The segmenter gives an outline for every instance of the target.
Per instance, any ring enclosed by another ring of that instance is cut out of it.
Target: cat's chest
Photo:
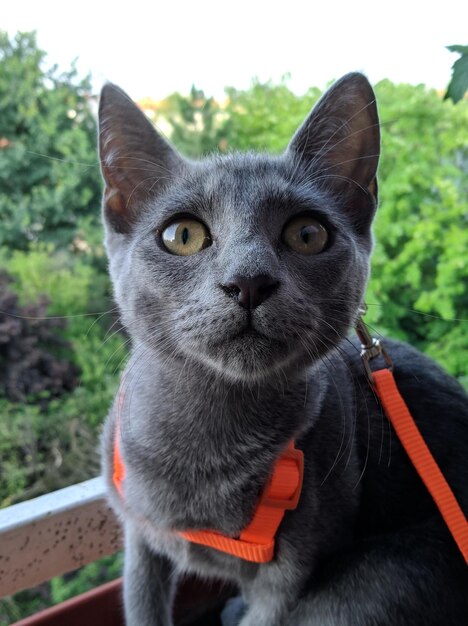
[[[304,400],[307,396],[303,382],[279,395],[277,388],[239,389],[219,383],[203,386],[194,374],[184,380],[176,373],[163,372],[159,370],[150,376],[142,376],[131,390],[118,398],[113,415],[114,428],[109,433],[107,458],[110,465],[114,462],[115,437],[117,432],[125,474],[122,487],[122,497],[125,501],[124,516],[128,511],[134,519],[142,520],[156,532],[210,529],[236,536],[245,528],[251,518],[260,494],[267,482],[276,460],[293,436],[300,432],[313,410]],[[310,396],[316,402],[318,397]]]
[[[188,409],[186,414],[187,420],[183,427],[174,428],[174,414],[159,414],[157,420],[148,421],[137,431],[135,423],[129,428],[121,428],[121,450],[125,472],[123,495],[128,506],[139,517],[150,521],[157,529],[203,529],[210,528],[233,534],[240,532],[248,520],[262,487],[266,482],[276,455],[258,436],[254,436],[245,429],[227,431],[226,423],[212,424],[210,428],[206,428],[206,415]]]

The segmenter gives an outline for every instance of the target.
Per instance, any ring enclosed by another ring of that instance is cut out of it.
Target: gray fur
[[[240,626],[423,624],[459,624],[466,610],[467,577],[453,542],[390,429],[364,377],[356,343],[346,338],[357,317],[367,281],[372,240],[370,228],[376,205],[376,172],[379,147],[378,118],[372,90],[363,75],[350,74],[334,85],[309,116],[283,155],[237,154],[191,162],[182,158],[156,133],[124,93],[111,84],[103,89],[100,108],[100,147],[106,186],[103,211],[111,276],[122,319],[132,338],[132,353],[121,383],[121,391],[103,429],[103,465],[112,503],[126,529],[125,606],[128,626],[170,626],[170,605],[177,576],[185,570],[238,583],[246,607]],[[398,382],[464,507],[467,503],[466,464],[468,421],[465,397],[459,386],[428,360],[404,345],[389,342]],[[297,510],[287,513],[277,536],[275,560],[261,566],[187,542],[172,531],[210,528],[235,536],[246,526],[277,456],[293,436],[305,455],[304,489]],[[159,235],[170,219],[179,213],[194,216],[208,225],[214,244],[190,258],[171,255],[164,249]],[[287,220],[302,212],[311,212],[329,229],[330,244],[316,256],[302,256],[287,248],[280,235]],[[265,274],[280,285],[255,311],[243,308],[221,288],[236,276],[252,277]],[[115,491],[111,478],[116,414],[121,424],[122,452],[128,471],[122,500]],[[449,587],[437,605],[433,595],[445,584]],[[439,411],[449,417],[442,427],[437,420]]]

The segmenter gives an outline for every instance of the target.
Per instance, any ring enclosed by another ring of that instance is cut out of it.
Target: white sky
[[[77,56],[81,73],[91,72],[97,90],[107,79],[117,83],[136,100],[147,95],[159,100],[173,91],[188,92],[193,82],[209,95],[222,96],[224,85],[246,88],[253,77],[277,80],[288,71],[291,75],[290,87],[302,93],[310,86],[324,87],[327,82],[349,71],[361,70],[374,82],[386,77],[398,82],[422,83],[443,89],[450,80],[452,64],[458,57],[444,49],[449,44],[468,44],[468,2],[464,0],[425,1],[415,0],[363,0],[333,1],[263,0],[206,0],[151,2],[139,0],[93,0],[76,0],[72,2],[45,0],[0,0],[0,28],[12,34],[19,30],[37,30],[39,46],[48,52],[48,61],[64,68]]]

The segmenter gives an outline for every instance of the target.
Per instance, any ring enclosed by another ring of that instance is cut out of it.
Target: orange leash
[[[380,341],[372,337],[363,321],[359,319],[356,325],[356,331],[361,343],[361,355],[367,376],[371,385],[375,390],[386,415],[393,427],[404,449],[439,510],[466,562],[468,565],[468,522],[453,492],[436,462],[422,436],[404,400],[400,394],[393,375],[393,364],[385,348]],[[382,356],[386,363],[386,368],[374,372],[371,368],[369,362],[377,356]],[[365,313],[365,304],[360,313]]]
[[[419,475],[436,504],[467,564],[468,564],[468,522],[450,487],[425,442],[398,389],[392,372],[388,368],[372,372],[372,377],[379,400],[400,441]]]

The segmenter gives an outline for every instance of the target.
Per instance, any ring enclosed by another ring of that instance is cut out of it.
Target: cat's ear
[[[340,194],[344,201],[352,210],[358,226],[367,226],[375,209],[377,198],[377,189],[376,176],[380,150],[380,137],[379,122],[374,92],[366,77],[359,73],[351,73],[336,82],[321,98],[294,136],[288,148],[303,164],[309,178]]]
[[[103,204],[105,219],[116,232],[129,233],[138,217],[139,211],[148,199],[159,192],[182,167],[183,160],[168,143],[164,138],[160,136],[140,109],[135,105],[124,91],[112,84],[106,84],[102,89],[99,108],[99,147],[101,168],[105,184]]]

